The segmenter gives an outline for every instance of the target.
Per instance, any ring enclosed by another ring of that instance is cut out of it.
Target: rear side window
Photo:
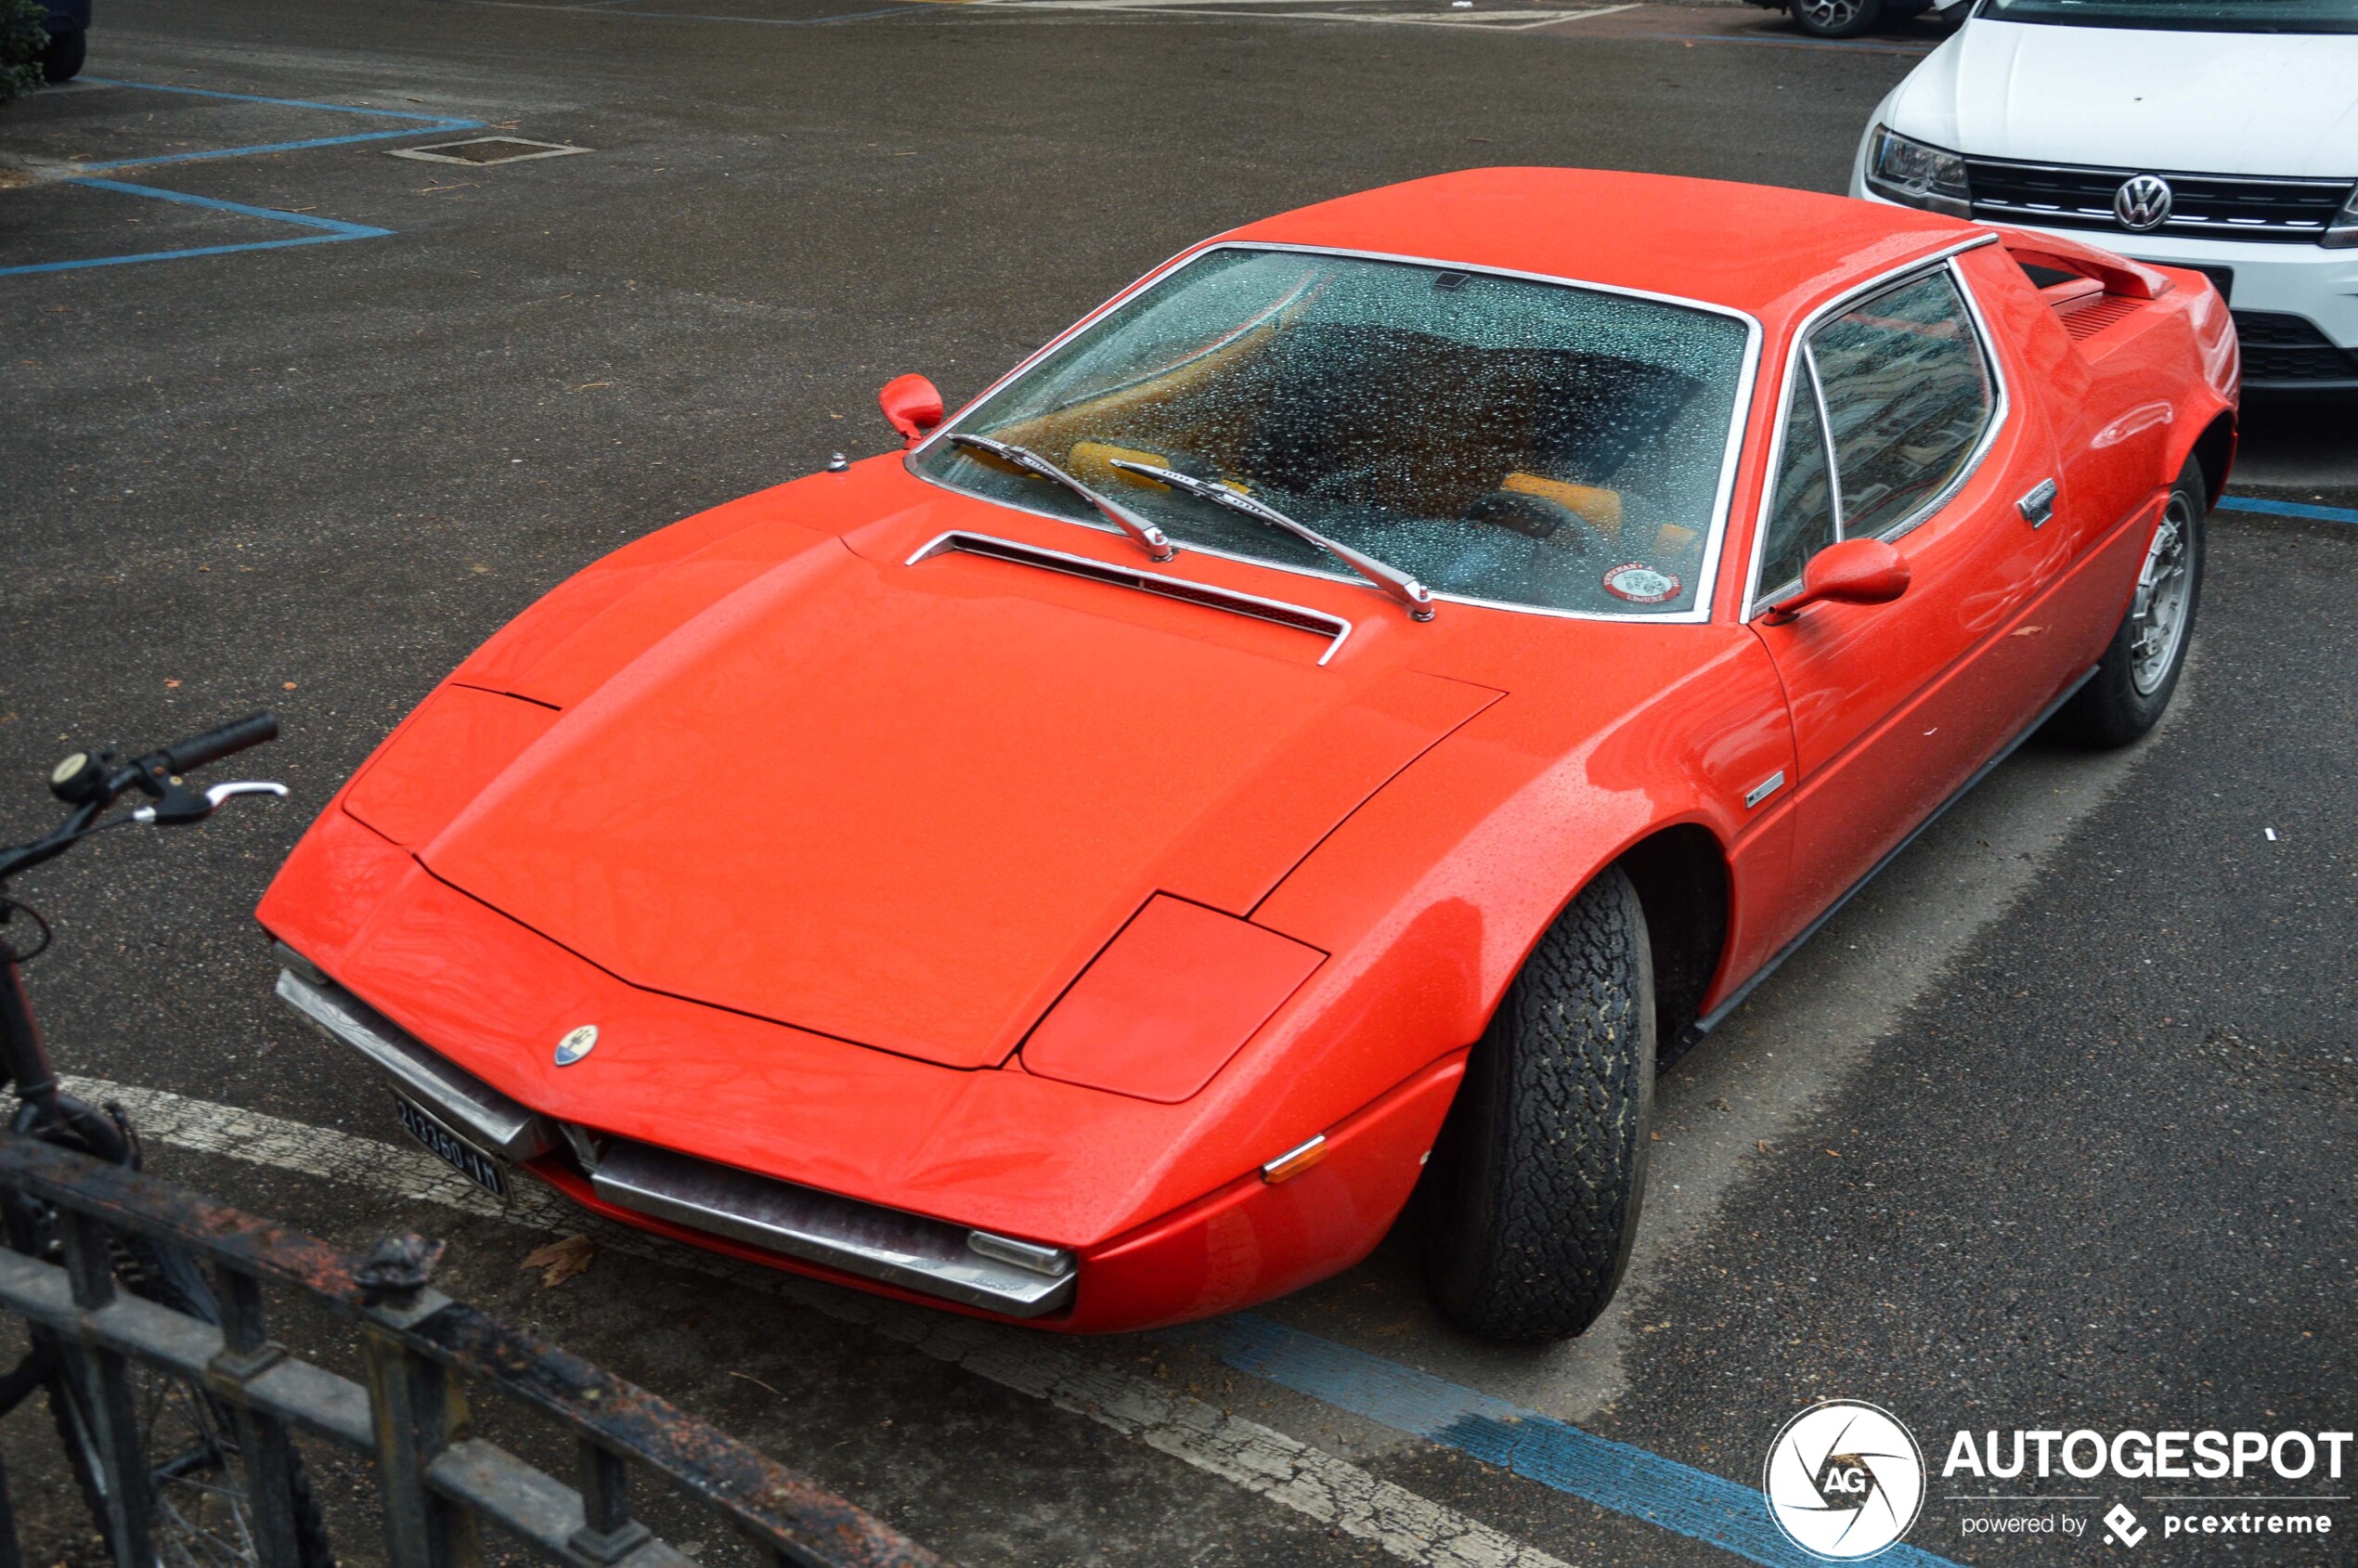
[[[1897,284],[1818,328],[1800,355],[1784,421],[1778,473],[1761,538],[1757,595],[1768,602],[1797,583],[1810,556],[1839,538],[1893,535],[1912,525],[1965,471],[1995,415],[1995,388],[1969,312],[1950,273],[1945,267]]]
[[[1843,538],[1884,534],[1907,523],[1963,472],[1992,415],[1993,398],[1987,367],[1968,313],[1951,276],[1943,268],[1889,290],[1819,329],[1810,344],[1831,431],[1839,486],[1838,528]]]

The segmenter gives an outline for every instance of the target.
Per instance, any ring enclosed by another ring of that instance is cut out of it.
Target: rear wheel
[[[2068,738],[2095,748],[2118,747],[2141,737],[2157,723],[2170,701],[2185,662],[2199,601],[2206,546],[2207,491],[2201,467],[2191,459],[2172,488],[2149,545],[2128,609],[2095,672],[2057,716],[2057,729]]]
[[[1798,30],[1811,36],[1827,39],[1845,39],[1858,36],[1871,30],[1882,17],[1882,0],[1791,0],[1791,12]]]
[[[1426,1273],[1436,1302],[1451,1319],[1471,1332],[1505,1341],[1543,1342],[1580,1333],[1604,1310],[1626,1270],[1641,1208],[1656,1046],[1652,967],[1643,910],[1628,876],[1613,867],[1582,891],[1541,939],[1473,1052],[1418,1197]]]

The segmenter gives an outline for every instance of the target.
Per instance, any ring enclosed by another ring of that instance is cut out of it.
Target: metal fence
[[[364,1257],[131,1171],[13,1134],[0,1134],[0,1185],[57,1207],[64,1266],[0,1248],[0,1306],[81,1349],[97,1413],[109,1531],[117,1568],[155,1568],[144,1467],[131,1417],[131,1363],[201,1384],[232,1410],[260,1568],[301,1568],[292,1484],[292,1432],[317,1437],[373,1458],[392,1568],[473,1568],[481,1560],[479,1522],[487,1519],[550,1559],[575,1568],[695,1568],[631,1515],[628,1482],[640,1466],[735,1527],[768,1564],[807,1568],[945,1568],[936,1556],[854,1506],[642,1390],[434,1289],[429,1280],[443,1244],[396,1237]],[[219,1328],[120,1289],[110,1260],[110,1232],[181,1249],[210,1266],[224,1321]],[[293,1357],[268,1337],[264,1285],[296,1289],[356,1321],[368,1355],[369,1387]],[[468,1432],[471,1390],[525,1406],[569,1431],[578,1448],[577,1487]],[[19,1562],[13,1522],[0,1475],[0,1566]]]

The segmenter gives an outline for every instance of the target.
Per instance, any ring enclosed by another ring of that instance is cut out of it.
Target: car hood
[[[2324,177],[2358,176],[2358,35],[2274,34],[2020,24],[1975,19],[1920,64],[1889,101],[1888,123],[1902,134],[1976,156],[2144,170]]]
[[[1095,546],[1088,533],[947,498],[870,548],[794,528],[754,530],[657,571],[570,632],[482,702],[538,701],[561,709],[417,850],[431,873],[635,985],[948,1066],[997,1064],[1127,919],[1159,890],[1243,916],[1332,827],[1415,757],[1499,694],[1379,655],[1317,664],[1321,640],[1229,614],[1012,563],[954,553],[910,564],[904,541],[950,524],[1024,525]],[[377,770],[399,771],[404,738],[354,786],[354,812],[369,821]]]

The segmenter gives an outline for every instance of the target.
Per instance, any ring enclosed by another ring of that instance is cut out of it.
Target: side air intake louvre
[[[2145,303],[2115,295],[2100,295],[2082,302],[2078,302],[2058,310],[2058,315],[2069,335],[2076,341],[2087,339],[2135,313]]]

